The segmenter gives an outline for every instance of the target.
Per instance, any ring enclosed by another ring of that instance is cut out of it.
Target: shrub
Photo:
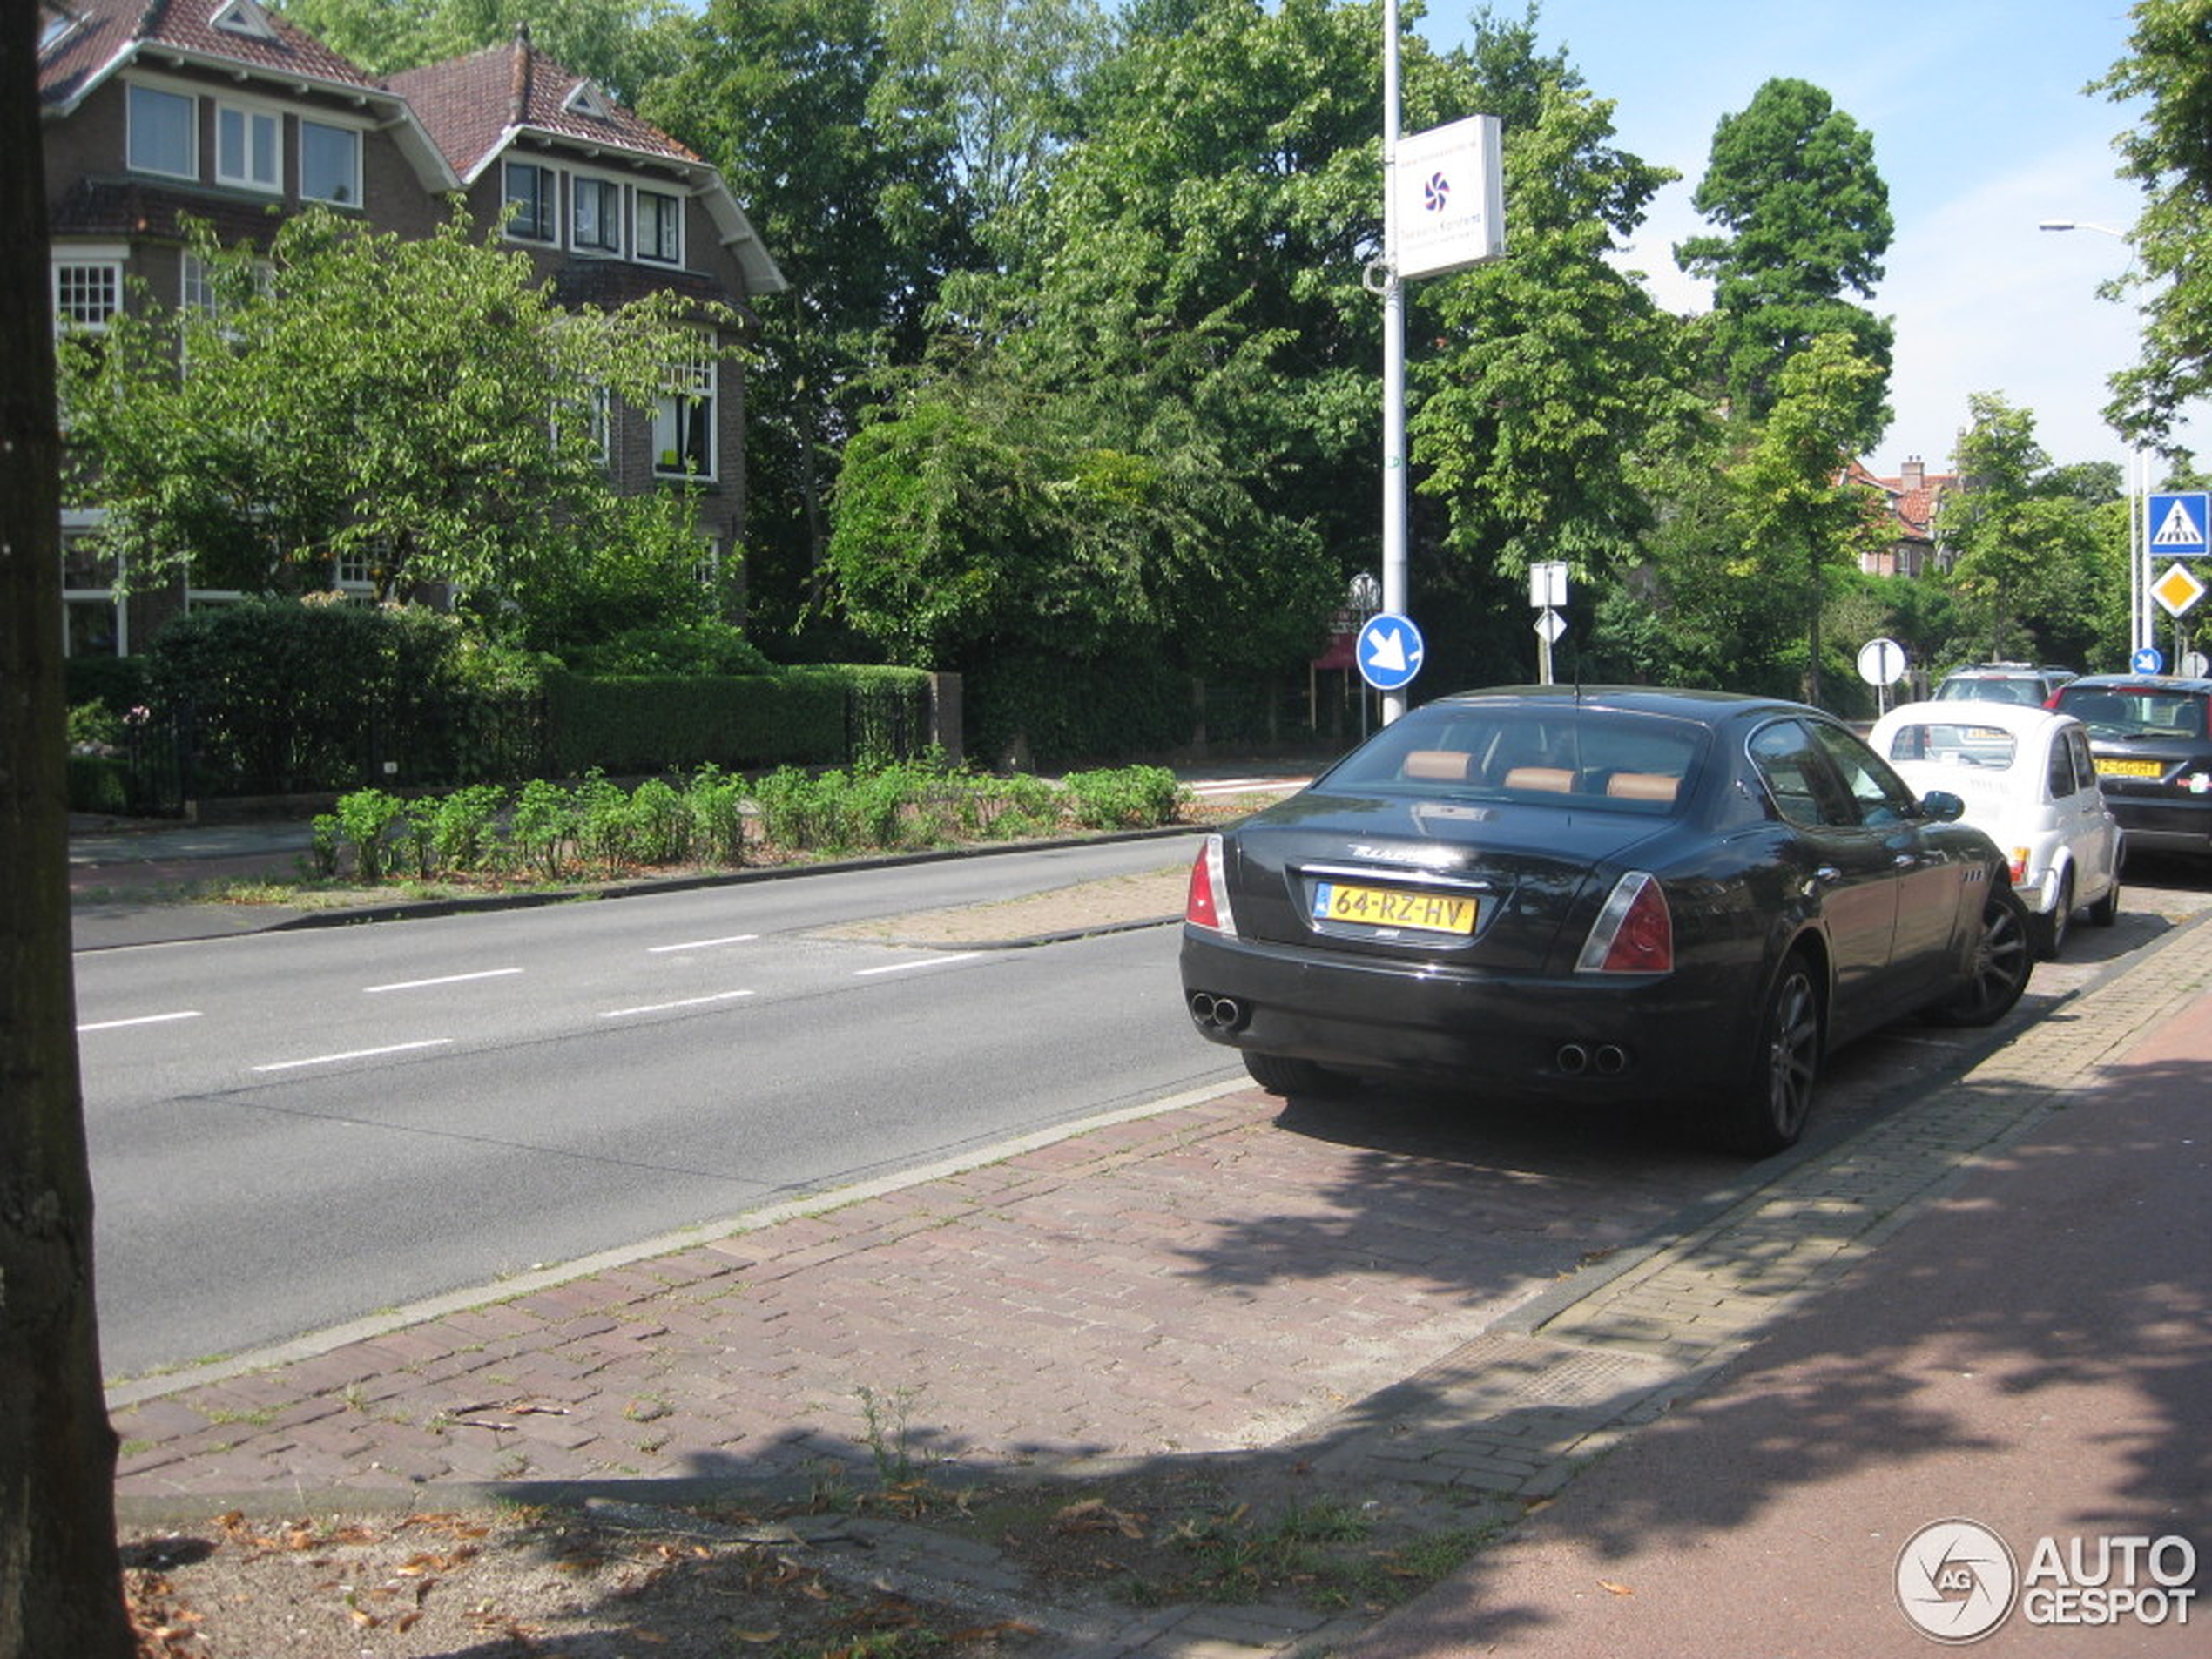
[[[497,820],[507,799],[504,787],[491,783],[475,783],[451,792],[435,801],[432,821],[433,850],[439,864],[448,869],[464,870],[476,868],[489,861],[496,851]]]
[[[535,868],[548,880],[556,880],[570,868],[570,854],[577,834],[577,817],[574,798],[562,785],[537,778],[525,783],[517,795],[511,819],[510,847],[520,863]]]
[[[66,759],[67,806],[69,811],[114,816],[125,814],[130,808],[130,779],[127,763],[111,757],[73,752]]]
[[[745,787],[743,779],[724,773],[711,765],[701,767],[690,782],[685,795],[694,841],[706,860],[734,867],[743,866],[745,830]]]
[[[366,883],[381,880],[388,867],[388,839],[395,826],[404,821],[408,810],[406,801],[381,789],[357,790],[340,797],[334,806],[342,837],[354,847],[356,875]]]
[[[1076,821],[1083,827],[1102,829],[1154,827],[1173,821],[1186,795],[1171,771],[1162,767],[1139,765],[1116,769],[1073,772],[1063,780]]]
[[[664,779],[655,778],[639,783],[630,799],[634,856],[647,866],[668,866],[687,861],[693,856],[694,840],[692,814],[684,795]]]

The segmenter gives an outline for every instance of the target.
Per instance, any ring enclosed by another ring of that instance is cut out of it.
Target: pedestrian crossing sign
[[[2152,494],[2148,498],[2149,546],[2159,553],[2182,556],[2202,556],[2212,551],[2212,540],[2208,540],[2208,496],[2206,491],[2175,494]]]

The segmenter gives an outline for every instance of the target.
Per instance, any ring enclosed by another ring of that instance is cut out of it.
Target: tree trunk
[[[36,45],[44,9],[10,3],[0,10],[0,1659],[128,1659],[135,1648],[121,1595],[112,1492],[117,1444],[103,1399],[93,1298],[91,1197],[77,1065],[67,883],[57,435]]]

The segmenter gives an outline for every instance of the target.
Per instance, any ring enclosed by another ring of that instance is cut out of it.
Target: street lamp
[[[2149,614],[2149,529],[2148,523],[2150,462],[2148,452],[2139,447],[2133,451],[2129,487],[2132,498],[2129,510],[2130,658],[2151,641],[2152,624]],[[2101,223],[2061,219],[2040,220],[2038,229],[2044,232],[2092,231],[2127,244],[2127,233]],[[2130,248],[2130,266],[2134,257]]]

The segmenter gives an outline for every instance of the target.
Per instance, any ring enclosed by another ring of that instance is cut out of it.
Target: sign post
[[[1383,300],[1383,454],[1382,599],[1385,613],[1403,617],[1407,610],[1406,574],[1407,463],[1405,403],[1405,279],[1455,270],[1503,253],[1502,190],[1498,118],[1478,115],[1404,141],[1401,153],[1399,75],[1400,22],[1399,0],[1384,0],[1382,161],[1384,169],[1383,245],[1380,258],[1367,268],[1365,284]],[[1384,687],[1383,719],[1386,725],[1404,713],[1406,703],[1395,688]]]
[[[1534,628],[1538,637],[1539,684],[1549,685],[1554,683],[1552,649],[1566,626],[1558,611],[1567,604],[1568,566],[1563,562],[1542,562],[1530,565],[1530,603],[1540,613]]]

